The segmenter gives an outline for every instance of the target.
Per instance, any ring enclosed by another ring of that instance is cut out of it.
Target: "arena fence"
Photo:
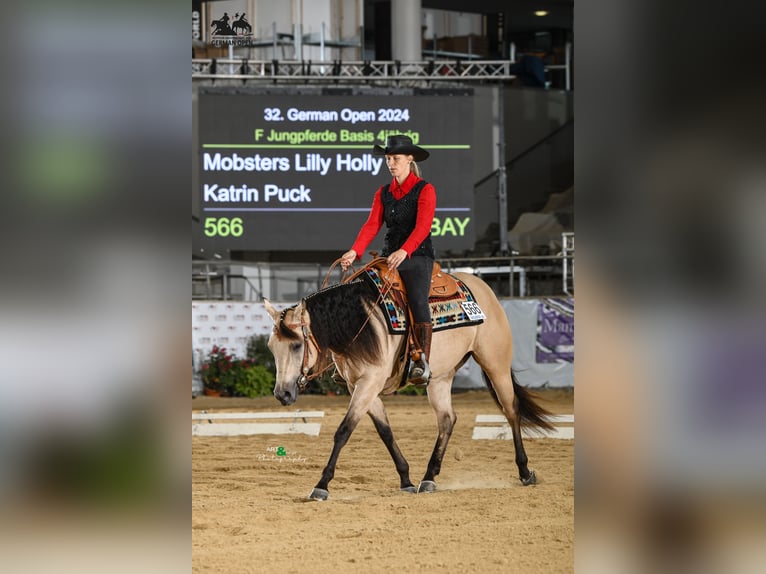
[[[295,301],[320,289],[329,269],[329,265],[319,264],[222,261],[192,261],[192,300],[211,300],[261,302],[264,297],[277,301]],[[570,296],[574,295],[573,272],[574,249],[572,240],[567,243],[568,248],[555,255],[511,255],[499,257],[440,258],[439,262],[447,272],[465,272],[474,274],[485,280],[499,297],[535,297]],[[340,277],[336,274],[330,281],[338,281]]]
[[[513,331],[513,365],[521,384],[527,387],[574,387],[574,298],[564,297],[551,298],[500,299]],[[248,342],[252,336],[268,337],[273,327],[272,319],[260,302],[214,301],[192,301],[192,344],[195,369],[199,369],[205,356],[215,344],[240,357],[245,357]],[[453,388],[486,388],[479,365],[471,358],[456,373]],[[286,302],[272,301],[275,307],[280,311],[296,301]]]

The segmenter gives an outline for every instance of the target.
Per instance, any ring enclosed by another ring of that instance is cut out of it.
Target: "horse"
[[[485,316],[484,322],[434,332],[430,359],[431,377],[427,387],[428,400],[436,415],[438,434],[425,474],[416,489],[409,476],[409,465],[394,438],[381,396],[397,391],[406,376],[406,361],[400,360],[406,352],[406,335],[388,332],[386,316],[380,308],[378,291],[367,281],[349,281],[319,290],[280,312],[265,298],[264,305],[274,324],[268,343],[276,363],[276,379],[273,394],[282,405],[291,405],[298,399],[299,391],[305,389],[311,370],[334,363],[337,373],[345,380],[351,396],[347,411],[335,433],[332,451],[319,479],[308,498],[315,500],[327,500],[340,452],[365,414],[370,417],[378,434],[389,451],[400,479],[400,490],[413,493],[434,492],[446,450],[457,419],[451,401],[451,386],[456,372],[472,356],[481,368],[483,378],[494,401],[504,414],[511,428],[519,479],[524,486],[535,484],[538,480],[534,471],[529,469],[521,432],[521,424],[537,430],[549,430],[553,427],[546,417],[550,414],[536,402],[535,396],[520,384],[511,368],[512,352],[512,336],[509,322],[503,308],[491,288],[480,278],[470,274],[457,272],[452,275],[467,285]]]
[[[238,19],[235,19],[231,25],[232,30],[236,33],[238,29],[243,30],[243,33],[248,34],[252,31],[252,28],[245,18],[244,12]],[[238,14],[235,14],[235,18],[237,18]]]
[[[212,33],[212,35],[230,36],[236,35],[234,30],[232,28],[228,23],[227,19],[223,18],[219,20],[213,20],[210,27],[215,27],[215,29]]]

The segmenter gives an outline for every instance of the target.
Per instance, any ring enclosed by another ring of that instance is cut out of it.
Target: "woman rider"
[[[414,325],[413,336],[420,358],[413,362],[408,377],[409,383],[427,385],[430,375],[429,361],[432,335],[431,313],[428,298],[435,255],[431,241],[431,228],[436,206],[436,194],[433,185],[421,179],[417,163],[428,158],[429,152],[413,144],[411,137],[399,134],[388,137],[385,148],[375,144],[372,154],[385,156],[387,166],[393,178],[391,182],[382,186],[376,191],[368,218],[360,230],[352,247],[341,256],[341,267],[345,270],[361,255],[380,230],[384,221],[387,227],[382,255],[386,257],[389,268],[398,270],[405,287]]]

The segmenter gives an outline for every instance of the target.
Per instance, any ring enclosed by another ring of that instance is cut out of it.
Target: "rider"
[[[212,20],[211,27],[216,25],[216,29],[213,33],[213,35],[220,35],[224,36],[229,35],[233,35],[233,32],[229,24],[229,17],[227,12],[224,12],[223,16],[218,20]]]
[[[414,359],[408,375],[409,382],[418,385],[427,385],[430,375],[429,363],[432,334],[431,312],[428,297],[435,256],[430,233],[436,205],[436,193],[433,185],[421,179],[419,169],[416,163],[428,159],[429,152],[413,144],[412,139],[404,134],[388,136],[385,148],[375,144],[373,155],[384,155],[393,180],[376,191],[368,218],[360,230],[352,248],[341,256],[341,266],[345,270],[361,255],[385,222],[387,228],[382,255],[386,257],[389,268],[398,269],[405,286],[414,325],[412,330],[415,347]]]

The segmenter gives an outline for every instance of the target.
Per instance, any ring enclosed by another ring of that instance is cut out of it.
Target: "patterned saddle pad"
[[[460,280],[452,276],[458,285],[458,290],[456,294],[445,297],[429,297],[434,332],[435,331],[483,323],[485,316],[483,312],[479,307],[470,289]],[[379,305],[388,319],[389,332],[393,334],[406,334],[408,317],[407,310],[401,307],[390,294],[385,294]],[[385,289],[385,284],[377,268],[368,267],[362,275],[382,294]]]

